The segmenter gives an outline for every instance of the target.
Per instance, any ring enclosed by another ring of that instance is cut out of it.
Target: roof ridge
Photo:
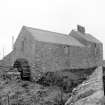
[[[72,30],[69,35],[72,36],[72,32],[76,32],[74,33],[81,35],[82,38],[90,42],[97,43],[101,43],[99,40],[92,35],[88,33],[80,33],[79,31],[73,30]]]
[[[30,28],[28,29],[36,30],[40,30],[41,31],[54,33],[58,34],[65,35],[65,36],[69,34],[59,33],[61,32],[56,32],[48,30],[37,28],[35,28],[23,25],[24,28],[26,29]]]
[[[67,35],[69,34],[64,34],[56,32],[49,31],[35,28],[30,27],[26,26],[23,26],[23,28],[24,28],[32,34],[33,37],[34,35],[34,38],[40,41],[50,42],[51,44],[51,42],[54,43],[65,44],[69,45],[80,46],[84,47],[86,45],[84,45],[79,41],[75,38],[71,36]]]

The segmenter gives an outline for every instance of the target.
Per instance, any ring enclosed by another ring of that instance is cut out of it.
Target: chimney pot
[[[77,25],[77,30],[82,33],[85,33],[85,27],[81,26],[82,25]]]

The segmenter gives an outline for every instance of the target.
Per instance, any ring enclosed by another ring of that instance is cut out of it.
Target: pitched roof
[[[62,44],[74,46],[77,46],[86,47],[76,39],[71,36],[69,37],[68,35],[54,32],[46,31],[47,30],[42,30],[38,29],[25,26],[24,27],[25,29],[29,31],[34,38],[39,41],[47,42],[59,44]]]
[[[91,35],[87,33],[82,33],[78,31],[72,30],[70,34],[72,36],[76,35],[80,37],[81,38],[85,39],[87,41],[95,43],[102,43],[100,41]]]

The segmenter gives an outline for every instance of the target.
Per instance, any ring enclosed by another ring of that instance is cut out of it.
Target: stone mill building
[[[59,77],[57,73],[61,74],[62,78],[62,82],[63,80],[71,85],[67,86],[66,84],[66,90],[70,90],[69,86],[71,86],[72,90],[71,93],[75,93],[69,98],[65,104],[66,105],[91,105],[97,105],[94,103],[96,103],[103,98],[105,89],[105,84],[103,84],[103,81],[105,81],[105,75],[103,80],[103,72],[102,65],[105,70],[105,67],[103,61],[103,44],[97,39],[91,35],[86,32],[85,33],[85,28],[79,25],[78,25],[76,30],[72,30],[69,34],[64,34],[38,29],[25,26],[23,26],[14,45],[13,51],[6,56],[5,56],[1,62],[1,65],[5,65],[5,67],[11,66],[15,67],[16,62],[20,63],[19,59],[21,62],[25,60],[25,64],[29,64],[28,65],[24,65],[23,69],[21,69],[21,76],[22,80],[31,80],[30,77],[35,77],[35,75],[30,76],[30,74],[34,74],[36,74],[39,80],[41,76],[39,76],[36,72],[37,70],[41,71],[42,74],[51,73],[56,73],[58,78]],[[76,83],[80,81],[77,80],[82,80],[81,84]],[[73,88],[73,83],[78,84],[74,87]],[[30,69],[33,72],[30,73]],[[51,79],[51,75],[50,77],[49,81]],[[20,69],[18,68],[19,73]],[[31,69],[29,68],[32,67]],[[103,88],[104,85],[104,90]],[[85,102],[86,104],[83,103]]]
[[[77,30],[72,30],[69,35],[43,30],[38,29],[25,26],[23,26],[15,43],[14,44],[14,48],[12,52],[3,58],[3,63],[9,65],[9,66],[13,65],[15,60],[19,58],[24,58],[28,61],[31,66],[33,65],[37,67],[36,68],[41,70],[44,71],[53,71],[67,69],[76,68],[85,68],[96,67],[102,65],[103,56],[102,49],[102,43],[91,35],[85,32],[85,31],[84,27],[79,26],[78,25]]]

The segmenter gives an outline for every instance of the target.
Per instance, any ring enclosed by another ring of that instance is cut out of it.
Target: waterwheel
[[[16,61],[14,63],[13,67],[16,68],[17,68],[17,69],[20,73],[22,81],[23,80],[30,81],[31,77],[31,75],[29,63],[26,59],[22,58],[18,58],[20,59],[16,59]]]

